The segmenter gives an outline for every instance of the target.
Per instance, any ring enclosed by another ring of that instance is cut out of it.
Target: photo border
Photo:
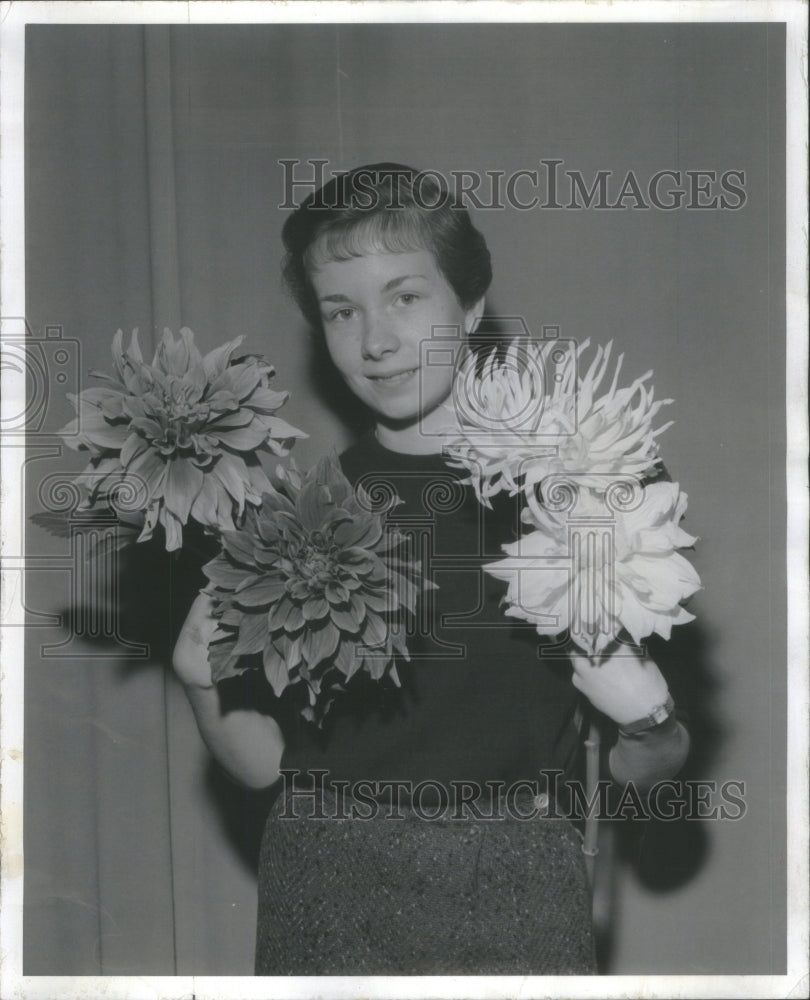
[[[398,2],[293,0],[287,3],[247,2],[116,2],[3,2],[0,6],[0,222],[3,252],[0,274],[0,318],[25,316],[23,132],[24,29],[26,24],[97,23],[226,23],[473,22],[786,22],[787,39],[787,361],[786,372],[787,428],[788,690],[788,908],[787,975],[776,976],[433,977],[46,977],[22,975],[23,838],[23,628],[2,627],[2,687],[0,691],[0,792],[2,796],[0,914],[0,996],[3,1000],[76,996],[217,1000],[221,998],[286,997],[571,997],[787,997],[808,995],[808,721],[810,714],[808,683],[807,322],[807,5],[800,0],[686,0],[621,0],[617,2],[553,0],[457,2],[453,0]],[[3,480],[3,552],[23,552],[19,512],[5,498],[20,496],[19,461],[5,445],[1,448]],[[2,416],[16,413],[26,398],[18,373],[2,368]],[[2,607],[6,607],[10,577],[4,573]]]

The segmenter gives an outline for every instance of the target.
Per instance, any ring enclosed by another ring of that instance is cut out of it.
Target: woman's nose
[[[386,316],[369,316],[364,330],[362,344],[362,351],[364,359],[376,360],[399,349],[400,342],[391,320]]]

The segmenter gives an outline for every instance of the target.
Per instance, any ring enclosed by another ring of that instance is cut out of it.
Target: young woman
[[[284,788],[267,820],[260,862],[256,973],[264,974],[557,974],[594,972],[589,893],[580,834],[564,814],[565,788],[542,782],[555,769],[575,778],[581,736],[575,720],[580,694],[615,727],[608,763],[614,780],[647,786],[680,770],[688,750],[688,734],[673,712],[667,683],[652,659],[638,656],[539,658],[535,629],[508,622],[499,606],[503,587],[481,570],[515,534],[518,510],[509,499],[487,512],[440,454],[455,373],[484,310],[491,274],[489,252],[465,210],[453,207],[433,178],[396,164],[376,164],[336,178],[302,204],[284,226],[287,283],[346,384],[370,412],[374,428],[340,457],[345,474],[368,490],[381,483],[401,499],[392,516],[421,542],[424,574],[438,586],[422,595],[417,634],[409,639],[410,663],[397,664],[402,687],[356,674],[334,702],[321,730],[299,716],[292,688],[277,700],[272,716],[248,709],[223,711],[207,663],[207,646],[216,629],[208,596],[197,597],[179,638],[173,660],[209,749],[236,780],[257,789],[273,785],[284,771]]]

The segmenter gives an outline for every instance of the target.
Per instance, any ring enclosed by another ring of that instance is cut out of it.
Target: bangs
[[[370,214],[360,218],[342,221],[323,230],[305,252],[304,261],[308,270],[317,270],[321,264],[333,261],[344,261],[376,253],[405,253],[426,250],[436,253],[431,233],[420,212],[404,208],[397,211]]]

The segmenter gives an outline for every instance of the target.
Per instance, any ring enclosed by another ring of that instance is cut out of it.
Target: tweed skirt
[[[595,974],[590,895],[579,833],[565,819],[520,819],[507,813],[503,820],[441,818],[428,821],[407,809],[403,819],[346,819],[282,818],[294,811],[283,796],[275,803],[266,823],[260,852],[256,960],[256,975],[540,975]]]

